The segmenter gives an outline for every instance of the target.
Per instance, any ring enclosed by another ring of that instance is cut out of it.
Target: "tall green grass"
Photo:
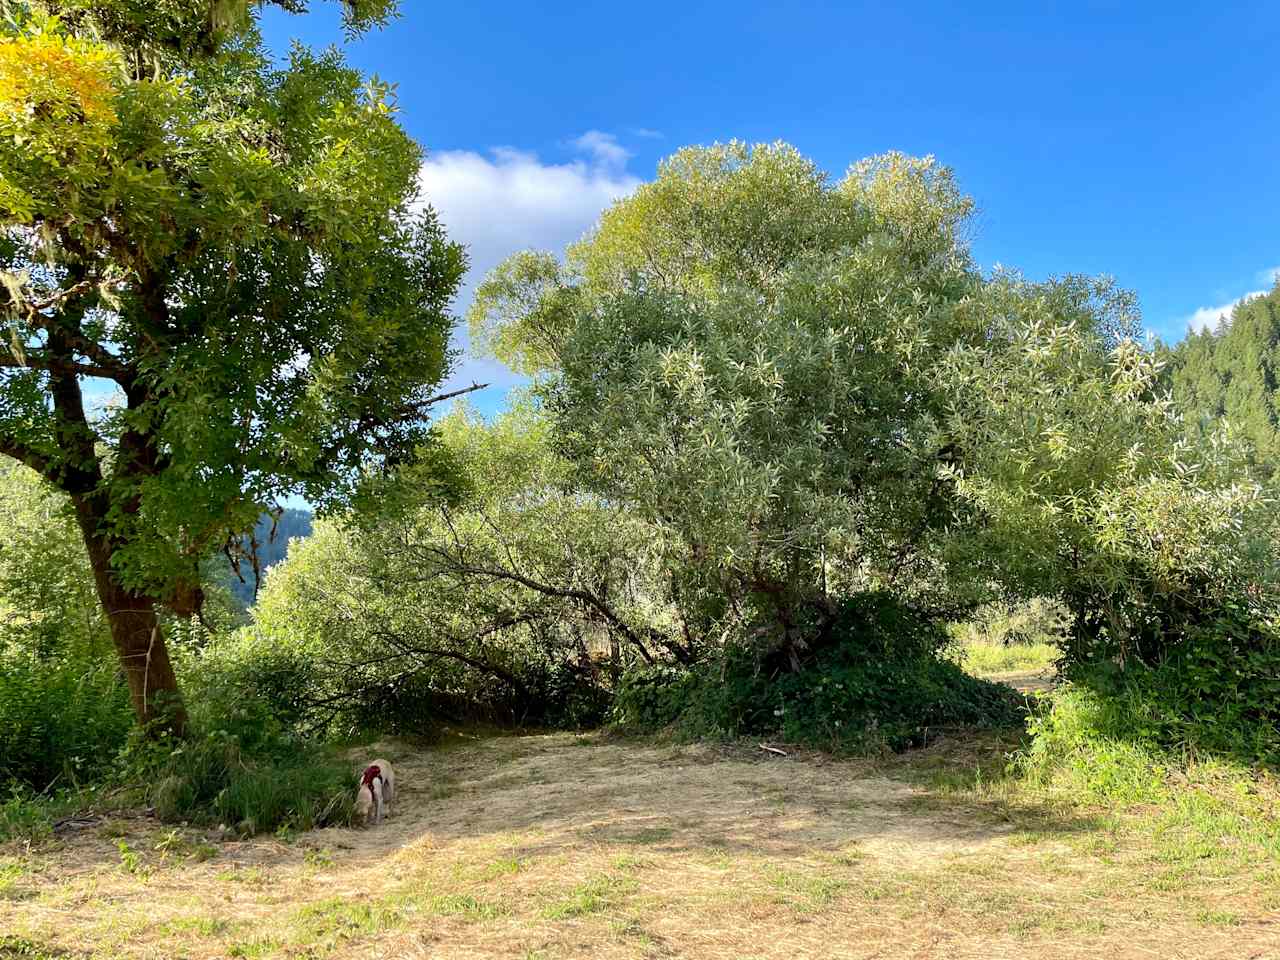
[[[1066,686],[1054,692],[1028,724],[1030,740],[1011,768],[1028,788],[1071,803],[1096,805],[1116,813],[1128,810],[1139,815],[1140,829],[1157,848],[1160,861],[1168,863],[1217,858],[1273,865],[1280,856],[1280,790],[1271,771],[1232,754],[1199,750],[1190,744],[1162,740],[1160,728],[1149,723],[1150,707],[1137,699],[1108,696],[1082,686]]]
[[[213,736],[175,746],[169,755],[152,766],[146,794],[161,819],[226,824],[245,834],[284,829],[302,831],[325,825],[351,823],[353,809],[354,779],[350,765],[322,746],[298,744],[290,751],[254,756],[245,752],[234,737]]]
[[[99,778],[110,770],[134,723],[126,686],[115,664],[96,651],[71,650],[49,658],[0,643],[0,789],[13,782],[29,792],[46,792],[52,787],[67,788]]]
[[[1053,668],[1059,660],[1069,621],[1067,611],[1058,603],[1041,597],[1015,604],[991,603],[978,608],[969,620],[949,625],[948,631],[952,641],[949,653],[951,659],[972,675],[985,676],[1016,672],[1042,672]]]

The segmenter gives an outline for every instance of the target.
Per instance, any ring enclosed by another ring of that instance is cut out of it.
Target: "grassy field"
[[[1237,784],[1191,783],[1175,803],[1092,810],[1006,776],[1007,739],[941,738],[925,749],[878,760],[848,761],[790,751],[782,757],[748,743],[730,747],[690,746],[557,734],[457,740],[426,750],[385,744],[405,784],[401,802],[390,821],[375,830],[320,830],[296,837],[219,842],[211,836],[138,817],[107,817],[35,850],[9,847],[0,852],[0,957],[178,957],[851,958],[1280,958],[1280,792],[1261,781],[1245,796]]]
[[[1008,644],[978,641],[970,641],[957,650],[956,659],[965,670],[978,676],[998,677],[1010,674],[1033,673],[1051,673],[1060,652],[1056,646],[1046,643],[1020,643]]]

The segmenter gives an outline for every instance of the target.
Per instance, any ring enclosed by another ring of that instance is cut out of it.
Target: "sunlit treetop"
[[[117,45],[129,53],[135,64],[141,65],[148,56],[174,55],[181,57],[214,52],[252,24],[255,12],[268,4],[296,14],[305,13],[309,5],[301,0],[0,0],[0,15],[11,22],[56,17],[72,32]],[[369,30],[386,26],[397,14],[397,0],[339,0],[343,9],[343,24],[349,36],[357,36]]]

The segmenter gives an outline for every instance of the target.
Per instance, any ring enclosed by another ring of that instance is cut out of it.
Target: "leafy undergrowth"
[[[174,749],[156,765],[147,794],[161,820],[228,824],[247,835],[270,830],[307,830],[330,823],[350,823],[353,805],[352,766],[325,748],[296,744],[291,752],[280,750],[257,756],[246,753],[234,739],[211,738]]]
[[[751,649],[726,648],[720,655],[688,668],[665,665],[635,667],[622,677],[609,717],[617,728],[643,731],[668,730],[693,740],[726,740],[754,736],[773,736],[843,754],[870,754],[922,746],[936,729],[950,727],[1021,728],[1025,717],[1025,699],[1009,687],[971,675],[943,655],[949,642],[942,624],[891,597],[874,593],[845,606],[830,644],[818,650],[798,669],[773,663]]]
[[[1232,755],[1196,751],[1185,744],[1175,749],[1144,733],[1137,716],[1125,711],[1123,728],[1117,728],[1117,704],[1084,688],[1066,687],[1057,692],[1031,722],[1032,738],[1013,764],[1020,790],[1120,811],[1142,811],[1141,828],[1159,851],[1158,862],[1172,866],[1162,874],[1182,876],[1188,863],[1217,864],[1221,868],[1280,869],[1280,782],[1272,769],[1232,759]]]
[[[1165,776],[1161,786],[1125,801],[1075,800],[1064,773],[1034,777],[1007,759],[1022,743],[1011,733],[951,735],[921,749],[874,759],[841,760],[789,748],[782,757],[752,743],[695,745],[565,734],[456,739],[424,752],[385,746],[403,784],[395,815],[376,830],[321,829],[282,843],[277,839],[217,842],[193,829],[114,823],[97,826],[28,854],[13,846],[0,856],[0,929],[49,951],[104,957],[356,957],[370,955],[453,957],[783,957],[831,955],[833,944],[858,944],[856,956],[945,955],[958,958],[1138,956],[1266,956],[1277,935],[1270,923],[1280,905],[1280,828],[1266,812],[1280,797],[1270,780]]]

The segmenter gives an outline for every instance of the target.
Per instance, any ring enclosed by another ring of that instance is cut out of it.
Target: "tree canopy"
[[[494,272],[481,289],[470,319],[478,339],[532,371],[543,371],[543,396],[580,484],[602,498],[627,504],[653,528],[693,634],[709,636],[726,629],[792,659],[829,630],[843,593],[912,580],[928,562],[924,532],[941,517],[937,469],[948,454],[931,422],[937,399],[927,376],[931,358],[980,329],[964,305],[978,283],[962,234],[971,205],[938,163],[893,154],[856,164],[837,185],[789,145],[729,145],[681,150],[661,166],[657,179],[606,211],[598,228],[559,265],[547,255],[521,254]]]
[[[950,532],[952,569],[973,565],[1023,597],[1047,596],[1061,600],[1074,615],[1072,656],[1089,663],[1114,659],[1155,662],[1187,629],[1232,603],[1252,602],[1259,611],[1275,607],[1274,505],[1248,473],[1245,448],[1223,427],[1190,433],[1161,379],[1161,360],[1133,337],[1114,339],[1114,330],[1137,329],[1133,303],[1108,284],[1072,279],[1037,285],[1004,277],[984,291],[993,322],[984,344],[954,347],[940,368],[950,387],[946,428],[961,452],[951,471],[960,500],[975,511],[977,522]],[[1083,317],[1068,307],[1093,305]]]
[[[1003,271],[984,277],[970,259],[965,240],[972,203],[936,161],[891,154],[859,162],[836,184],[790,146],[731,144],[681,150],[662,165],[658,177],[606,211],[597,227],[560,262],[547,253],[518,253],[483,283],[469,319],[476,340],[530,373],[581,491],[628,508],[650,528],[685,629],[705,645],[720,637],[794,670],[838,634],[842,611],[859,596],[886,590],[937,617],[953,617],[991,595],[1055,598],[1071,608],[1081,658],[1150,657],[1232,599],[1251,594],[1261,609],[1274,603],[1270,500],[1247,476],[1239,443],[1217,429],[1189,437],[1161,379],[1161,360],[1145,346],[1134,298],[1109,280],[1070,276],[1032,284]],[[1270,317],[1262,300],[1240,309],[1242,318]]]

